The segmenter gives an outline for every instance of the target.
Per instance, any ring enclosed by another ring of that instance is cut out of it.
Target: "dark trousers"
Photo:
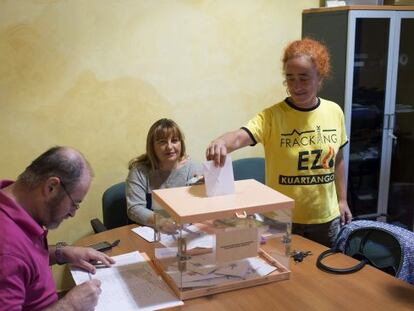
[[[329,247],[333,246],[334,243],[340,228],[340,218],[338,217],[329,222],[321,224],[304,224],[292,223],[292,234],[297,234],[314,241],[326,246]]]

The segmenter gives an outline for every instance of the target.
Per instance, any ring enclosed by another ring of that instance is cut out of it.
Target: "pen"
[[[88,273],[89,280],[93,280],[92,279],[91,273],[88,272]]]

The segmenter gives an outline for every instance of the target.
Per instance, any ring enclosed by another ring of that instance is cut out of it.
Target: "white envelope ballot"
[[[231,157],[227,154],[224,166],[220,167],[215,166],[214,161],[207,161],[203,163],[203,172],[205,181],[206,193],[209,197],[222,195],[231,194],[235,192],[234,179],[233,169]]]

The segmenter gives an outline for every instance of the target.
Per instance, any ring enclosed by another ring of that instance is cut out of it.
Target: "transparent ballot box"
[[[181,299],[188,299],[236,289],[288,279],[290,274],[289,265],[291,222],[291,211],[295,202],[290,198],[254,180],[235,181],[235,193],[207,198],[204,185],[154,190],[153,198],[159,207],[155,212],[156,245],[154,249],[154,262],[166,281]]]

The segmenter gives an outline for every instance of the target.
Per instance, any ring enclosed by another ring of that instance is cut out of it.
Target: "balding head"
[[[56,147],[51,148],[42,154],[32,162],[18,178],[17,182],[22,184],[27,187],[34,188],[50,177],[59,177],[66,187],[69,192],[73,190],[84,174],[92,176],[92,171],[90,165],[82,154],[78,151],[69,147],[56,146]]]

